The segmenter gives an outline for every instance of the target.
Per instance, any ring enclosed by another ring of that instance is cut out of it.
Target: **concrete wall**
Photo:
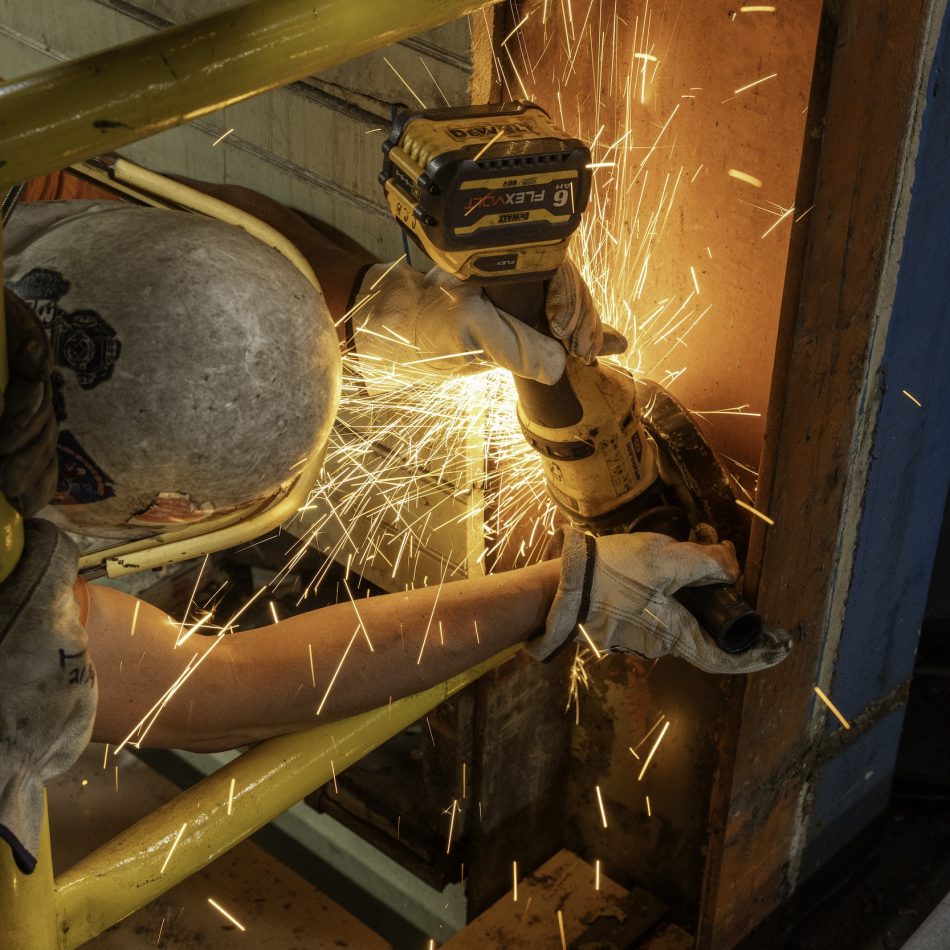
[[[402,254],[402,238],[383,204],[377,178],[381,163],[380,149],[392,102],[416,102],[396,73],[409,77],[415,94],[431,106],[443,103],[443,94],[454,103],[467,103],[472,80],[472,26],[463,18],[388,48],[218,112],[183,127],[165,132],[123,149],[124,154],[151,167],[200,179],[243,184],[315,216],[384,260]],[[106,48],[156,30],[238,5],[232,0],[68,0],[0,0],[0,74],[9,79]],[[228,130],[233,130],[217,146],[213,143]]]

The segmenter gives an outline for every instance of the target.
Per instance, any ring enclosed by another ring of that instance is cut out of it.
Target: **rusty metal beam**
[[[922,283],[904,257],[913,225],[911,183],[928,166],[917,153],[925,104],[936,102],[931,69],[946,41],[937,42],[946,19],[945,0],[922,0],[896,8],[883,0],[850,0],[842,5],[827,48],[833,55],[825,108],[811,119],[812,133],[823,137],[806,250],[792,256],[780,332],[780,360],[773,385],[758,503],[775,517],[775,527],[758,530],[749,559],[762,613],[793,631],[799,645],[782,667],[749,678],[736,722],[732,765],[719,777],[719,793],[711,824],[723,830],[711,840],[699,947],[732,947],[886,803],[900,728],[903,700],[924,601],[939,521],[926,525],[927,506],[944,497],[950,461],[940,444],[949,389],[939,368],[938,315],[909,280]],[[917,383],[933,400],[931,417],[902,415],[901,381],[887,379],[888,368],[907,374],[908,352],[916,354]],[[816,683],[840,703],[859,728],[844,732],[815,698]],[[923,253],[938,257],[941,282],[947,254],[938,211],[921,226],[937,237]],[[867,606],[875,599],[889,609],[868,617]],[[930,184],[931,207],[940,191]],[[869,591],[865,574],[881,591]]]

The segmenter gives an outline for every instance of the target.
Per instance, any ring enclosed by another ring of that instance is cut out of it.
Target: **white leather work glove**
[[[74,544],[50,523],[39,519],[26,521],[24,552],[10,576],[0,584],[0,805],[0,837],[10,845],[18,869],[30,874],[35,866],[43,814],[43,788],[46,782],[70,768],[88,743],[91,734],[97,699],[96,678],[73,590],[79,558]]]
[[[495,308],[475,283],[461,281],[436,267],[423,276],[403,262],[394,265],[373,265],[364,275],[352,309],[354,350],[365,359],[363,375],[370,389],[384,390],[413,375],[450,374],[477,372],[494,365],[542,383],[553,383],[563,374],[568,350],[592,362],[597,356],[623,352],[627,341],[617,331],[603,327],[591,297],[573,264],[565,262],[548,285],[547,312],[555,339],[544,336],[505,312]]]
[[[646,658],[675,655],[710,673],[748,673],[775,665],[787,656],[791,646],[784,632],[767,629],[760,643],[738,655],[723,652],[686,609],[672,597],[682,587],[736,582],[740,570],[730,543],[678,542],[666,536],[647,532],[594,537],[570,525],[564,529],[560,584],[542,636],[528,643],[526,650],[537,659],[548,659],[570,641],[587,642],[577,625],[581,624],[598,651],[634,653]]]

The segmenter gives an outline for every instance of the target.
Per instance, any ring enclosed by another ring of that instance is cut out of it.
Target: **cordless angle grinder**
[[[381,180],[392,214],[427,255],[445,271],[478,284],[495,305],[545,335],[552,335],[545,314],[546,282],[558,269],[589,200],[591,183],[589,147],[558,129],[544,110],[529,102],[397,112],[384,149]],[[619,365],[568,358],[565,373],[552,386],[516,376],[519,420],[526,439],[541,456],[548,492],[569,521],[596,534],[653,530],[686,541],[693,526],[705,521],[735,545],[742,561],[749,527],[735,501],[725,469],[686,411],[664,388],[653,382],[638,382]],[[762,620],[731,586],[682,589],[678,596],[725,652],[741,653],[761,637]]]

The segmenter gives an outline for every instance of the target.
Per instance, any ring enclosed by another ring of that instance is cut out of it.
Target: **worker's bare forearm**
[[[93,587],[89,624],[90,646],[99,671],[100,701],[94,737],[100,741],[121,742],[197,654],[201,663],[159,715],[141,744],[209,751],[237,746],[369,709],[436,684],[511,645],[539,634],[557,586],[559,562],[553,561],[512,572],[338,605],[289,618],[274,625],[219,638],[194,636],[176,649],[179,625],[153,607],[141,604],[133,638],[129,634],[137,600],[107,588]]]

